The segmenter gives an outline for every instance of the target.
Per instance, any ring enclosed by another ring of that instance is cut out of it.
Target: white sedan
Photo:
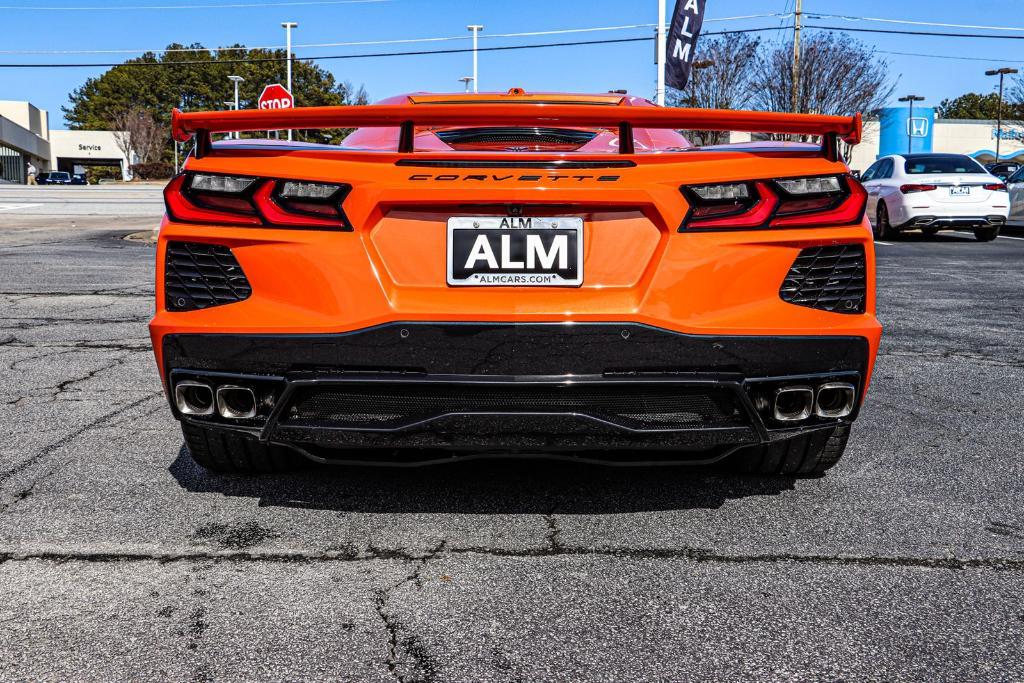
[[[894,239],[902,231],[918,229],[931,236],[940,230],[972,229],[978,241],[995,240],[1008,217],[1010,203],[1006,185],[967,155],[923,153],[887,156],[878,160],[861,175],[861,181],[868,193],[867,210],[876,239]]]
[[[1009,191],[1011,208],[1008,220],[1009,223],[1019,227],[1024,227],[1024,166],[1023,166],[1007,179],[1007,184]]]

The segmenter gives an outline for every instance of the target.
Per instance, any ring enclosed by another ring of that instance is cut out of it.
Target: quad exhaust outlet
[[[217,411],[221,417],[229,419],[246,419],[256,417],[256,399],[255,394],[251,388],[234,385],[224,385],[219,387],[216,392],[216,399]]]
[[[175,387],[174,392],[175,404],[181,413],[187,415],[211,415],[214,411],[214,396],[213,389],[208,385],[201,382],[187,380],[178,383]]]
[[[853,412],[856,402],[856,389],[853,384],[846,382],[827,382],[815,387],[805,385],[783,386],[776,390],[772,406],[772,415],[775,420],[781,422],[800,422],[814,415],[820,418],[831,419],[847,417]]]

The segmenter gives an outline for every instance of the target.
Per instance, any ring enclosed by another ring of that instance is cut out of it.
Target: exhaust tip
[[[214,411],[214,396],[213,389],[205,383],[188,380],[176,384],[174,390],[175,405],[182,414],[189,415],[211,415]]]
[[[808,386],[787,386],[779,388],[776,392],[773,403],[773,416],[776,420],[786,422],[801,421],[807,419],[812,414],[814,403],[814,390]]]
[[[855,407],[856,389],[853,384],[842,382],[832,382],[823,384],[819,387],[816,395],[814,407],[815,415],[824,418],[839,418],[849,416]]]
[[[234,385],[223,385],[216,390],[216,404],[218,413],[223,417],[229,419],[245,419],[255,417],[256,413],[256,399],[252,388]]]

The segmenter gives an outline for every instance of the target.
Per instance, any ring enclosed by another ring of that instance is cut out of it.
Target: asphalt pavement
[[[285,476],[246,478],[214,476],[192,464],[162,396],[145,326],[152,309],[154,248],[122,236],[156,226],[162,209],[158,188],[0,188],[0,680],[167,680],[526,681],[835,680],[1024,681],[1024,231],[981,244],[965,233],[915,236],[877,246],[879,314],[886,328],[871,390],[842,463],[822,479],[740,477],[683,468],[623,469],[533,461],[481,461],[420,470],[320,467]]]

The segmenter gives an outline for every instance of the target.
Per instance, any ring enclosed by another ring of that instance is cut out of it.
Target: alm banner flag
[[[677,89],[684,89],[689,79],[695,47],[702,25],[706,0],[676,0],[675,7],[667,42],[666,69],[666,82],[668,86]]]

